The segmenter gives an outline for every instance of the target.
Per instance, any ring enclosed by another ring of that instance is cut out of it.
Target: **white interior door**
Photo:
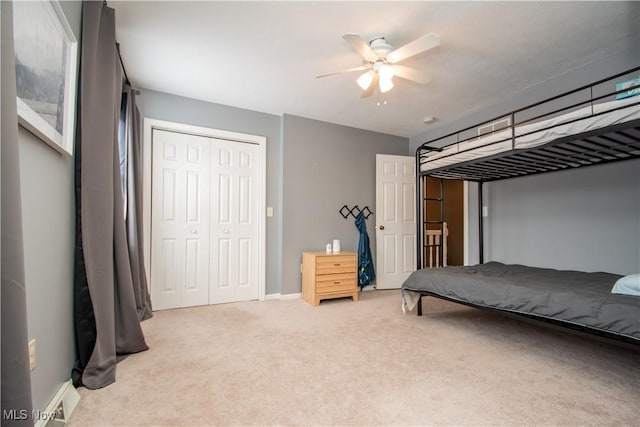
[[[208,304],[209,254],[210,215],[209,196],[210,143],[209,138],[158,130],[153,130],[152,195],[151,272],[151,289],[154,309],[165,309]]]
[[[259,147],[253,144],[213,139],[211,154],[212,172],[211,199],[213,203],[212,216],[210,266],[210,304],[258,299],[259,295],[258,277],[259,271],[259,206],[258,202],[259,182]]]
[[[415,186],[416,182],[415,157],[403,156],[382,155],[378,154],[376,158],[376,242],[377,256],[376,289],[390,289],[399,288],[403,282],[416,268],[416,233],[415,210]]]

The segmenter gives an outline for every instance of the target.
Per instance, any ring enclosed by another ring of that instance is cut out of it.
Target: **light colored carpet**
[[[82,397],[69,425],[400,425],[640,425],[640,351],[430,298],[425,300],[425,317],[401,313],[400,291],[364,291],[358,303],[345,299],[323,301],[318,308],[299,300],[251,302],[156,312],[155,317],[143,323],[150,350],[127,358],[118,365],[116,383],[101,390],[80,390]]]

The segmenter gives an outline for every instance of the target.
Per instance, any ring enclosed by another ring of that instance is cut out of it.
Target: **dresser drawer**
[[[343,273],[341,274],[330,274],[318,276],[316,280],[316,292],[320,294],[323,293],[330,293],[352,291],[356,289],[356,281],[354,275],[351,273]]]
[[[316,274],[321,275],[325,274],[344,273],[354,273],[357,269],[357,261],[353,256],[343,255],[345,256],[337,255],[322,257],[317,257],[316,262]]]

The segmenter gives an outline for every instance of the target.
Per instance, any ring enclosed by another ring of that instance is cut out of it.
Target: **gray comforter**
[[[640,342],[640,296],[612,294],[611,290],[615,282],[622,276],[606,273],[591,273],[538,268],[519,265],[506,265],[495,261],[484,264],[465,267],[451,267],[419,270],[411,274],[402,286],[403,309],[411,310],[415,306],[419,292],[426,292],[453,300],[474,305],[558,321],[629,338]]]

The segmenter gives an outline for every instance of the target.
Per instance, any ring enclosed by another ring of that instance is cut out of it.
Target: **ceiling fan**
[[[338,74],[360,71],[366,71],[356,79],[358,84],[362,89],[361,98],[371,97],[377,86],[382,94],[394,88],[392,80],[394,76],[426,85],[431,80],[429,76],[413,68],[398,64],[399,62],[434,48],[440,45],[440,37],[432,33],[423,36],[401,47],[396,49],[386,41],[384,37],[378,37],[367,43],[356,33],[347,33],[343,35],[343,39],[362,56],[364,65],[317,76],[318,79]]]

